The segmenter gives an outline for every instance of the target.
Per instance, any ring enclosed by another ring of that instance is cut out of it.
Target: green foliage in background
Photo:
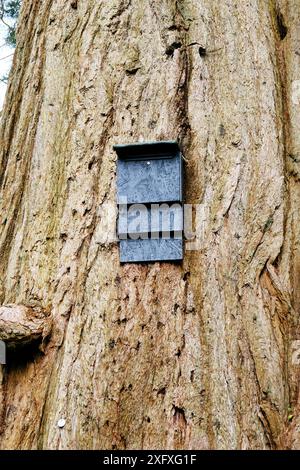
[[[21,0],[0,0],[0,20],[5,26],[7,28],[7,32],[5,40],[8,45],[15,48],[16,42],[16,23],[19,13],[21,4]]]

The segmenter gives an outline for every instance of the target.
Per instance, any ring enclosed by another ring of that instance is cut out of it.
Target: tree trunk
[[[15,57],[2,116],[0,170],[0,306],[17,305],[51,312],[52,330],[41,351],[34,347],[15,352],[0,373],[0,449],[162,449],[251,449],[300,448],[299,366],[295,360],[295,340],[299,340],[300,277],[300,188],[299,184],[300,144],[299,108],[300,104],[300,0],[253,0],[249,2],[206,0],[114,0],[100,2],[91,0],[23,0]],[[198,250],[186,251],[183,263],[120,264],[117,244],[101,236],[115,222],[103,208],[115,202],[116,156],[111,146],[118,143],[179,139],[185,158],[185,203],[201,204],[207,217],[202,222],[203,238]]]

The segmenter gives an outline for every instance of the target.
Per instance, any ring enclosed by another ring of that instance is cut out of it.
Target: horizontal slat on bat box
[[[140,240],[142,239],[135,240],[129,239],[120,241],[120,259],[121,263],[132,262],[168,261],[180,261],[183,257],[183,243],[182,239],[164,239],[160,238],[156,239]]]
[[[118,225],[118,234],[120,239],[127,238],[126,235],[137,234],[158,234],[166,232],[174,232],[177,234],[181,234],[183,230],[183,209],[180,203],[175,203],[171,204],[151,204],[151,206],[147,206],[142,204],[134,204],[130,206],[119,206]]]
[[[179,145],[177,141],[154,141],[150,142],[141,142],[128,144],[124,144],[114,145],[113,148],[116,152],[118,156],[118,158],[123,159],[142,158],[146,158],[151,155],[156,158],[160,158],[160,156],[174,155],[180,151]]]

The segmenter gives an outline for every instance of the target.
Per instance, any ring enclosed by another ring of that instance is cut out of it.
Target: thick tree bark
[[[52,333],[42,351],[32,350],[14,355],[0,375],[0,448],[84,449],[195,448],[239,449],[300,448],[299,368],[292,357],[294,341],[300,339],[299,323],[300,293],[299,286],[300,266],[299,173],[300,151],[299,107],[300,103],[300,0],[254,0],[250,2],[206,0],[113,0],[107,1],[23,0],[17,47],[2,120],[0,167],[0,305],[22,305],[52,312]],[[185,155],[185,202],[202,204],[208,217],[203,221],[203,238],[199,251],[187,251],[182,265],[167,263],[120,266],[117,243],[105,242],[101,234],[115,222],[100,208],[115,201],[115,155],[111,146],[116,143],[179,139]],[[57,424],[61,417],[67,421],[62,429]]]

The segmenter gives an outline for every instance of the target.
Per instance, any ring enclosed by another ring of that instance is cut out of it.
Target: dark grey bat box
[[[183,173],[182,156],[177,142],[173,141],[165,141],[113,146],[118,155],[117,168],[117,203],[119,208],[118,223],[118,234],[120,242],[120,262],[180,261],[183,257],[183,242],[182,237],[183,225],[182,191]]]
[[[173,202],[182,202],[182,159],[178,143],[174,141],[168,141],[164,142],[159,142],[141,143],[125,145],[116,145],[114,148],[118,156],[117,171],[117,200],[118,204],[144,203]]]

